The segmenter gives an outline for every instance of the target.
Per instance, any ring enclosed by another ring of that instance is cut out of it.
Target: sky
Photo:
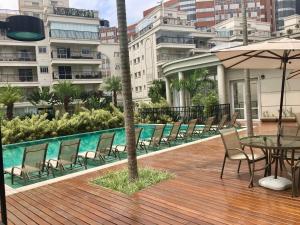
[[[100,17],[104,19],[108,19],[111,23],[112,27],[113,26],[117,25],[116,4],[116,0],[70,0],[70,7],[84,9],[91,9],[100,11]],[[156,0],[126,0],[128,24],[131,24],[136,22],[142,18],[142,13],[144,10],[156,5],[158,1]],[[0,9],[18,9],[18,0],[0,0]]]

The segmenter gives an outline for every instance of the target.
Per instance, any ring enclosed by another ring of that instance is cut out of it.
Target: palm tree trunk
[[[11,103],[7,105],[6,114],[8,120],[12,120],[13,119],[13,115],[14,103]]]
[[[248,136],[253,136],[253,126],[252,115],[251,96],[251,91],[250,76],[250,72],[247,68],[245,71],[244,69],[245,79],[245,105],[247,126],[247,130]],[[242,0],[241,3],[242,3],[243,23],[243,43],[244,45],[248,45],[248,38],[247,19],[247,13],[245,4],[245,0]]]
[[[113,91],[113,104],[116,108],[117,106],[117,92],[115,91]]]
[[[68,113],[69,105],[69,100],[70,99],[66,98],[64,100],[64,107],[65,113]]]
[[[123,100],[124,106],[124,116],[125,122],[126,138],[128,158],[128,163],[129,181],[135,181],[138,177],[137,155],[136,152],[135,137],[134,116],[132,94],[130,70],[129,55],[128,46],[127,25],[125,0],[116,0],[117,5],[118,23],[119,28],[120,50],[121,59],[122,81]]]

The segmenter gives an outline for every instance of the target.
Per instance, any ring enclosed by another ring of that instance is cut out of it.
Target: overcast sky
[[[111,21],[111,25],[116,25],[117,21],[116,14],[116,0],[70,0],[70,7],[86,9],[92,9],[100,11],[101,16],[100,17]],[[141,19],[143,10],[144,10],[156,5],[158,1],[156,0],[126,0],[127,10],[128,23],[131,24]],[[0,9],[18,9],[18,0],[0,0]]]

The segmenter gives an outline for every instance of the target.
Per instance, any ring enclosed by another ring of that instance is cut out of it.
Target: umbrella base
[[[276,180],[273,175],[268,177],[265,177],[259,180],[259,185],[266,188],[279,191],[285,190],[291,187],[292,185],[292,181],[286,178],[280,177],[278,176]]]

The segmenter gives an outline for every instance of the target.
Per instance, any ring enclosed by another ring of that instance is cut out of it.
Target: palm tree
[[[154,103],[155,103],[159,102],[162,98],[166,98],[166,93],[165,82],[162,80],[154,80],[152,83],[152,85],[149,90],[148,97],[151,98],[151,102]]]
[[[50,92],[50,88],[48,87],[41,87],[43,88],[34,91],[27,97],[29,98],[27,98],[30,103],[35,106],[40,105],[47,105],[52,102],[51,101],[53,97],[53,93]]]
[[[63,105],[65,112],[68,112],[70,103],[77,97],[79,96],[80,90],[77,86],[73,85],[71,82],[65,81],[64,82],[60,82],[60,83],[53,86],[53,92],[55,100]]]
[[[114,107],[115,106],[117,106],[117,94],[122,91],[122,86],[120,77],[113,76],[106,79],[103,85],[104,90],[112,92],[113,100]]]
[[[251,96],[251,89],[250,76],[250,72],[247,68],[244,72],[245,74],[245,103],[246,107],[247,123],[247,130],[248,136],[253,136],[253,126],[252,115]],[[243,0],[241,1],[242,5],[243,23],[243,45],[248,45],[248,37],[247,18],[247,13],[246,9],[245,0]]]
[[[124,108],[124,118],[125,122],[126,138],[128,157],[128,167],[129,181],[133,182],[138,179],[138,173],[137,158],[135,142],[134,112],[134,106],[132,98],[132,92],[130,71],[129,54],[128,45],[127,26],[126,11],[126,7],[125,0],[116,0],[117,6],[118,23],[119,29],[120,50],[121,58],[122,80],[122,85]]]
[[[8,120],[10,120],[14,117],[13,116],[14,103],[20,101],[22,98],[22,94],[21,89],[17,87],[13,87],[9,85],[8,86],[2,87],[0,89],[0,103],[6,106],[6,116]]]

